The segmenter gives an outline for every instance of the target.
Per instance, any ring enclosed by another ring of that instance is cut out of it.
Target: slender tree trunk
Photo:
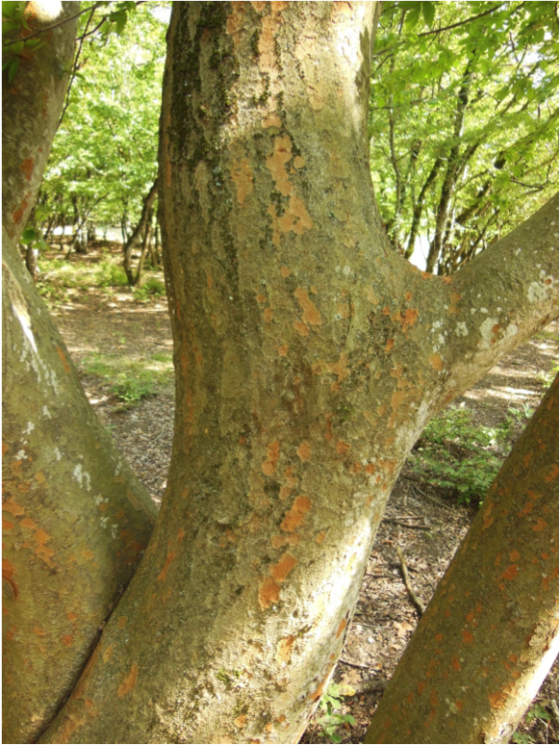
[[[470,61],[463,75],[463,80],[459,92],[453,130],[454,144],[449,153],[447,168],[441,190],[440,198],[436,214],[435,234],[430,247],[427,262],[427,272],[433,272],[436,268],[443,246],[443,237],[449,221],[449,210],[454,188],[460,168],[459,164],[460,158],[460,139],[462,134],[464,119],[469,100],[470,89],[473,75]]]
[[[550,668],[558,652],[558,376],[498,475],[466,538],[436,592],[404,654],[377,709],[365,741],[371,743],[507,743]]]
[[[558,213],[554,202],[451,279],[418,272],[390,249],[373,198],[367,153],[369,58],[377,3],[210,3],[174,3],[169,33],[160,139],[160,211],[177,372],[175,436],[167,492],[150,544],[140,567],[108,623],[80,682],[42,742],[297,742],[334,669],[374,537],[391,487],[409,450],[432,413],[479,378],[494,362],[557,314],[556,280]]]
[[[158,178],[156,178],[145,197],[144,196],[142,210],[140,218],[135,228],[123,247],[123,266],[130,286],[133,286],[137,284],[141,276],[142,271],[141,264],[143,264],[146,248],[145,235],[143,243],[140,261],[136,275],[131,267],[132,253],[135,244],[143,231],[145,233],[149,217],[158,192]]]

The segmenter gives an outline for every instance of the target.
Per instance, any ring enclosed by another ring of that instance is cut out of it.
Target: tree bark
[[[109,437],[92,412],[66,350],[18,254],[16,243],[33,207],[62,106],[67,82],[63,67],[71,61],[76,28],[74,20],[45,33],[45,44],[23,62],[13,84],[3,90],[3,283],[3,533],[3,655],[3,736],[5,742],[32,742],[46,726],[71,691],[110,610],[132,576],[151,531],[156,512],[149,496],[120,458]],[[77,10],[76,3],[63,3],[63,19]],[[54,20],[29,19],[32,29]]]
[[[20,67],[13,82],[2,87],[2,209],[3,225],[9,237],[17,243],[37,196],[65,97],[73,55],[76,36],[76,20],[72,19],[41,35],[44,44],[31,52],[27,50],[22,56]],[[74,2],[62,2],[62,14],[55,19],[42,15],[42,7],[49,4],[38,2],[28,4],[36,7],[27,14],[27,22],[32,32],[74,16],[79,5]]]
[[[558,652],[558,376],[493,483],[483,505],[412,638],[384,694],[367,734],[365,743],[507,743],[525,711],[536,694]]]
[[[160,138],[160,211],[177,372],[175,436],[167,492],[147,553],[112,617],[74,693],[42,742],[297,742],[334,669],[375,534],[394,480],[410,449],[433,412],[478,379],[495,361],[556,315],[557,209],[554,202],[455,277],[442,279],[418,271],[391,251],[373,198],[367,153],[367,110],[371,46],[377,3],[210,3],[174,3],[169,33]]]

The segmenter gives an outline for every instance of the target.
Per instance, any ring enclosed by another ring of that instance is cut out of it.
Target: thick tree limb
[[[520,718],[538,690],[558,652],[558,376],[493,483],[483,505],[420,622],[384,694],[366,736],[365,743],[430,743],[439,742],[472,743],[507,743]]]

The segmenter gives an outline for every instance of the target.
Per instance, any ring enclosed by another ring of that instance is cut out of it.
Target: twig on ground
[[[382,521],[385,523],[389,523],[397,525],[402,527],[409,528],[424,530],[430,530],[430,526],[423,524],[417,524],[410,522],[406,522],[396,519],[386,518]],[[416,519],[421,519],[420,517]]]
[[[422,490],[414,483],[412,483],[411,486],[414,492],[422,496],[429,501],[437,505],[446,509],[451,512],[455,512],[454,508],[448,505],[440,499],[433,497],[427,494]],[[403,477],[411,482],[416,480],[408,476]]]
[[[421,616],[425,611],[425,605],[415,593],[411,585],[409,577],[406,563],[403,551],[400,547],[397,547],[397,553],[400,560],[402,573],[405,585],[409,595],[412,601]]]
[[[339,662],[349,666],[361,669],[365,669],[369,670],[370,666],[352,662],[340,657]]]

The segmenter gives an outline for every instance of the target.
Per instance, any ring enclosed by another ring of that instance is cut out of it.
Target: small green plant
[[[121,401],[124,407],[129,407],[150,396],[156,394],[159,388],[170,384],[173,379],[173,368],[171,354],[156,353],[147,359],[140,360],[121,355],[96,353],[85,358],[82,365],[87,372],[100,378],[107,384],[111,393]]]
[[[319,704],[319,708],[322,713],[318,720],[324,734],[334,743],[339,743],[343,740],[337,732],[340,727],[346,724],[355,726],[356,722],[353,716],[346,714],[342,714],[343,703],[340,691],[340,686],[332,682],[328,687],[327,691],[321,698]]]
[[[106,260],[98,263],[94,276],[94,284],[100,287],[124,287],[128,286],[128,281],[124,269],[120,266]]]
[[[496,428],[483,427],[473,424],[471,413],[462,408],[449,407],[430,421],[410,459],[413,470],[424,477],[433,486],[450,491],[455,495],[459,503],[481,503],[501,465],[506,454],[509,437],[513,422],[508,420]]]
[[[527,713],[525,719],[527,723],[531,722],[537,719],[540,719],[546,721],[550,721],[551,716],[544,706],[540,704],[535,704]]]
[[[514,732],[512,739],[514,743],[527,744],[535,742],[529,734],[522,732]]]
[[[146,301],[153,297],[160,297],[165,296],[166,292],[164,282],[154,276],[151,276],[144,281],[141,285],[134,287],[133,292],[135,299],[142,301]]]

